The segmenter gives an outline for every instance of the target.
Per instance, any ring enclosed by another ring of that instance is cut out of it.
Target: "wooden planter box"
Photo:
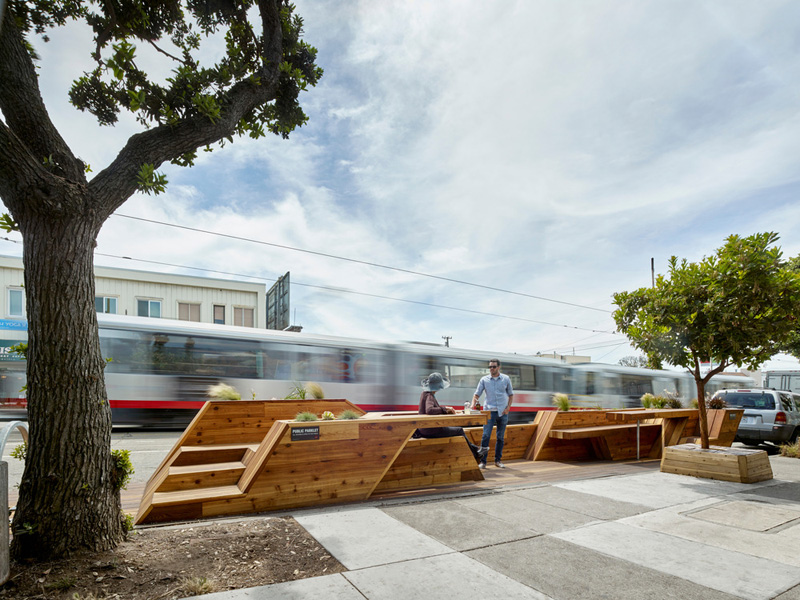
[[[661,463],[661,472],[677,474],[743,483],[752,483],[772,479],[773,475],[767,453],[763,450],[714,446],[704,449],[694,443],[665,447]]]

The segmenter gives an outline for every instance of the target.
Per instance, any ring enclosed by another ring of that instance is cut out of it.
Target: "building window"
[[[8,316],[12,318],[25,318],[25,304],[24,293],[22,289],[8,289]]]
[[[216,324],[225,324],[225,305],[214,305],[213,310],[213,322]]]
[[[254,327],[254,309],[250,308],[234,307],[234,325],[249,327]]]
[[[178,302],[178,319],[181,320],[199,322],[200,320],[200,304],[192,303],[186,303]]]
[[[139,299],[137,302],[137,316],[160,318],[161,316],[161,300],[145,300]]]
[[[95,306],[96,312],[100,313],[113,314],[117,314],[117,298],[111,297],[95,296]]]

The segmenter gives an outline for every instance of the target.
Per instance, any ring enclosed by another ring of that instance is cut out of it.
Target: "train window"
[[[477,386],[481,378],[488,373],[486,366],[483,361],[478,361],[463,359],[448,359],[442,371],[449,379],[452,387],[469,389],[474,390]]]
[[[121,332],[113,331],[101,336],[101,349],[104,357],[111,359],[108,368],[110,372],[127,372],[171,374],[210,375],[223,377],[260,378],[263,374],[263,358],[259,343],[248,340],[222,339],[178,334]]]
[[[265,377],[269,379],[288,380],[300,382],[335,382],[352,383],[375,382],[381,369],[381,358],[379,353],[372,350],[278,344],[264,344],[264,365]]]
[[[621,394],[628,397],[638,399],[646,393],[653,393],[652,379],[646,375],[642,375],[624,373],[620,374],[621,388]]]
[[[570,377],[568,369],[562,367],[548,366],[537,366],[535,368],[535,387],[533,389],[569,393],[571,390],[572,378]]]
[[[515,390],[520,389],[535,389],[535,380],[534,367],[531,365],[524,365],[509,363],[502,363],[500,371],[505,374],[510,378],[512,386]]]

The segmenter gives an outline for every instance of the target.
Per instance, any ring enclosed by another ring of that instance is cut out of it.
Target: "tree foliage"
[[[789,337],[783,350],[800,360],[800,323],[797,323],[794,332]],[[800,255],[789,259],[787,262],[787,267],[796,274],[800,275]]]
[[[623,366],[639,368],[648,368],[648,360],[645,356],[639,355],[631,355],[622,357],[618,362],[619,365]]]
[[[0,229],[18,229],[22,236],[29,343],[27,368],[30,441],[14,523],[14,555],[48,558],[83,548],[100,549],[114,546],[121,538],[118,489],[111,484],[115,467],[110,450],[110,411],[105,391],[94,304],[93,249],[104,221],[136,191],[159,194],[167,187],[166,176],[157,169],[166,162],[191,167],[200,148],[208,151],[242,136],[258,139],[269,133],[285,137],[308,120],[300,104],[300,92],[317,83],[323,72],[316,64],[316,49],[302,41],[302,20],[286,0],[58,0],[7,1],[0,36],[0,197],[10,213],[0,220]],[[94,37],[85,44],[94,66],[87,72],[77,73],[68,97],[74,106],[93,115],[101,126],[114,126],[123,110],[133,114],[143,130],[130,137],[113,160],[89,179],[93,170],[74,154],[50,118],[38,87],[36,44],[54,29],[75,22],[87,24]],[[151,70],[171,74],[161,80],[141,66],[162,62]]]
[[[732,365],[756,368],[783,348],[797,328],[796,317],[800,308],[800,276],[787,267],[779,248],[773,245],[779,239],[775,233],[761,233],[746,237],[731,235],[715,254],[696,263],[671,257],[668,276],[659,275],[654,287],[614,294],[614,301],[618,308],[613,314],[619,330],[627,335],[633,345],[650,356],[655,356],[672,365],[685,367],[696,379],[701,418],[701,435],[704,447],[709,447],[704,405],[705,385],[713,375]],[[701,374],[701,363],[709,361],[717,366]]]

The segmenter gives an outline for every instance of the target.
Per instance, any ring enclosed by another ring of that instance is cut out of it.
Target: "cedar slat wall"
[[[512,424],[507,426],[505,434],[505,441],[503,451],[503,459],[508,460],[521,459],[525,457],[525,453],[538,426],[530,422],[525,424]],[[465,432],[472,443],[476,445],[480,446],[483,432],[483,428],[474,427],[472,428],[465,428]],[[494,460],[494,453],[496,441],[496,427],[493,429],[489,444],[489,451],[487,458],[490,462]]]
[[[413,489],[434,485],[472,480],[483,480],[484,478],[471,452],[460,436],[445,438],[417,439],[409,440],[398,457],[392,464],[374,491],[395,491]]]

